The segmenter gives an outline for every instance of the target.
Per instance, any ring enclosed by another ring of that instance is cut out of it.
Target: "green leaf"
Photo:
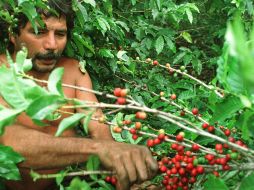
[[[193,21],[193,17],[192,13],[189,8],[187,8],[185,9],[186,13],[186,14],[190,23],[194,22]]]
[[[186,41],[190,43],[192,43],[192,39],[190,34],[187,32],[185,31],[181,33],[181,34]]]
[[[0,144],[0,162],[2,162],[6,160],[12,161],[14,163],[18,163],[22,161],[24,161],[24,159],[21,155],[14,151],[12,147],[5,146]]]
[[[121,50],[117,52],[117,58],[124,61],[128,61],[129,59],[128,55],[127,57],[127,53],[128,52],[124,51]]]
[[[239,190],[252,190],[254,186],[254,179],[253,181],[254,177],[254,173],[252,172],[253,173],[249,175],[242,180]]]
[[[60,96],[64,96],[63,90],[62,87],[62,77],[64,72],[64,68],[57,68],[53,70],[50,74],[48,81],[48,89],[50,93],[55,94]]]
[[[42,120],[44,119],[54,111],[63,105],[66,101],[63,97],[56,95],[45,95],[43,96],[42,96],[33,101],[29,106],[26,111],[27,115],[31,117],[34,120]]]
[[[215,111],[211,120],[211,122],[214,122],[219,121],[219,122],[223,121],[227,118],[230,117],[236,112],[244,107],[239,97],[233,96],[228,96],[221,102],[215,105]]]
[[[86,164],[86,169],[89,171],[94,171],[99,169],[100,164],[100,160],[98,156],[94,155],[91,156],[90,155]],[[97,175],[93,174],[89,176],[92,178],[90,179],[96,180],[98,179]]]
[[[0,135],[2,135],[4,131],[4,128],[9,125],[10,125],[14,122],[16,118],[20,113],[24,111],[24,109],[18,109],[16,110],[5,108],[1,110],[0,111]]]
[[[89,184],[85,181],[81,181],[78,177],[75,177],[71,182],[69,187],[66,188],[66,190],[91,190],[91,188]]]
[[[101,55],[103,57],[110,58],[114,58],[114,55],[112,54],[110,49],[107,49],[103,48],[99,50],[99,55]]]
[[[0,67],[0,83],[1,83],[0,87],[0,91],[1,95],[8,104],[15,108],[26,108],[28,105],[28,103],[25,97],[24,96],[23,87],[18,83],[18,79],[15,75],[13,71],[7,68],[4,65]]]
[[[93,6],[94,8],[96,5],[96,4],[95,0],[83,0],[84,2],[89,4]]]
[[[208,178],[208,179],[204,184],[204,190],[228,190],[228,187],[227,187],[222,179],[218,178],[213,175],[209,175]]]
[[[164,38],[161,36],[160,36],[156,39],[155,46],[157,54],[160,54],[162,51],[164,47]]]
[[[20,180],[21,178],[19,171],[19,170],[16,165],[16,163],[15,165],[12,161],[6,160],[2,162],[0,162],[0,177],[4,178],[8,180]]]
[[[17,72],[19,72],[23,73],[23,65],[27,56],[27,49],[23,48],[22,50],[17,52],[16,57],[16,66]]]
[[[55,136],[60,136],[65,130],[75,127],[80,121],[82,119],[86,116],[85,115],[84,113],[77,113],[69,117],[63,119],[59,125],[56,133]]]
[[[89,133],[88,128],[89,123],[93,114],[95,111],[96,110],[93,110],[91,111],[86,115],[84,120],[83,123],[83,128],[85,133],[88,134]]]
[[[115,190],[115,188],[111,185],[107,183],[103,180],[98,180],[97,182],[101,187],[97,190]]]

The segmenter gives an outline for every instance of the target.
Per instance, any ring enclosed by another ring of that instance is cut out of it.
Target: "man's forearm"
[[[57,168],[69,165],[86,161],[89,155],[96,154],[98,143],[93,140],[84,138],[68,137],[55,137],[51,135],[35,130],[31,129],[18,125],[14,125],[12,126],[6,127],[6,130],[4,134],[1,138],[1,143],[7,146],[11,146],[14,150],[18,152],[25,157],[25,161],[19,165],[22,167],[26,167],[36,169],[48,169]]]

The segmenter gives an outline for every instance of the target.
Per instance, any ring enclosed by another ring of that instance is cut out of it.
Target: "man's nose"
[[[44,47],[45,50],[56,50],[57,48],[57,42],[54,34],[47,34],[49,35],[45,36]]]

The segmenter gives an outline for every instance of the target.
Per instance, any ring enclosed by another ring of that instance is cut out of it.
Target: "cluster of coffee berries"
[[[205,171],[204,167],[202,165],[198,165],[197,157],[193,154],[193,152],[199,150],[199,146],[195,143],[192,147],[192,150],[184,151],[185,147],[182,145],[175,143],[173,143],[170,148],[176,151],[175,156],[171,158],[169,157],[164,157],[158,162],[159,168],[159,170],[163,173],[164,177],[163,178],[162,183],[165,187],[166,190],[174,190],[181,189],[186,190],[190,189],[190,186],[196,182],[197,178],[197,176],[204,173]],[[176,140],[180,142],[184,140],[182,135],[176,135]]]
[[[108,183],[112,184],[114,187],[117,183],[117,178],[114,176],[106,176],[104,180]]]
[[[209,131],[207,132],[213,133],[215,131],[215,127],[211,125],[210,125],[207,123],[203,123],[202,126],[203,129]]]
[[[115,103],[122,105],[126,103],[126,98],[125,98],[129,91],[128,89],[115,88],[114,91],[114,95],[118,97],[117,100],[117,102]]]

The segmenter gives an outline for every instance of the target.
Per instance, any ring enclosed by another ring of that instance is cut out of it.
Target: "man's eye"
[[[56,33],[57,36],[64,37],[66,36],[66,33]]]

